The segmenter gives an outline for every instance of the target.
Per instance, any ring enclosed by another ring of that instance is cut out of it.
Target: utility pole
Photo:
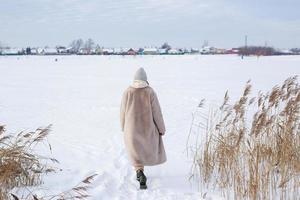
[[[209,43],[208,44],[208,40],[204,40],[202,47],[207,47]]]
[[[248,38],[248,37],[249,36],[245,35],[245,54],[247,55],[248,54],[247,51],[247,44],[248,40],[247,42]]]
[[[245,55],[246,57],[247,53],[247,39],[248,39],[246,34],[244,40],[245,44],[244,42],[244,48],[241,48],[242,53],[241,58],[243,59]]]

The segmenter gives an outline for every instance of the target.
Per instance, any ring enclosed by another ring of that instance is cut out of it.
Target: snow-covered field
[[[209,104],[215,104],[221,101],[227,88],[232,99],[239,96],[247,80],[250,79],[254,86],[253,94],[260,90],[265,91],[282,82],[287,77],[300,74],[300,56],[264,57],[259,58],[253,57],[242,59],[237,56],[211,56],[192,55],[188,56],[143,56],[139,57],[99,56],[46,56],[0,57],[0,124],[6,124],[7,132],[14,133],[22,130],[31,131],[38,127],[53,124],[53,130],[49,138],[53,150],[52,157],[59,159],[62,171],[46,176],[44,187],[48,193],[54,193],[68,189],[75,185],[85,177],[94,173],[99,174],[95,180],[90,191],[93,200],[110,199],[199,199],[202,195],[198,192],[197,184],[188,181],[191,164],[190,159],[186,155],[186,141],[191,122],[192,113],[201,99],[205,98]],[[160,166],[148,167],[144,170],[148,176],[148,190],[140,192],[135,176],[124,149],[123,138],[119,123],[119,109],[122,93],[131,82],[135,71],[139,67],[144,67],[147,72],[150,84],[156,91],[159,97],[165,120],[167,130],[164,140],[168,161]],[[209,189],[205,199],[217,199],[221,195]]]

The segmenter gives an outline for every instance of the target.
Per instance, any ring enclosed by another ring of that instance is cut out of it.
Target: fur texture
[[[143,85],[146,87],[130,87],[124,92],[121,105],[120,118],[122,131],[124,131],[124,138],[126,149],[132,162],[133,166],[148,166],[160,164],[166,161],[166,156],[162,138],[165,133],[165,126],[159,102],[156,94],[152,88],[141,83],[140,86]]]

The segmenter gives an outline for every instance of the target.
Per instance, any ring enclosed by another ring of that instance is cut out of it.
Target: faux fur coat
[[[159,102],[156,94],[153,89],[144,82],[135,82],[124,92],[121,105],[120,118],[122,131],[124,131],[124,136],[125,146],[133,166],[148,166],[161,164],[166,161],[166,155],[162,139],[162,137],[165,133],[165,126]]]

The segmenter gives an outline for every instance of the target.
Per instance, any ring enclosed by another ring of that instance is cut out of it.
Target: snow
[[[5,124],[9,133],[15,133],[24,130],[29,131],[34,130],[38,127],[53,124],[53,130],[49,138],[53,151],[51,156],[57,158],[61,163],[57,166],[63,170],[45,177],[45,182],[43,186],[48,194],[69,189],[85,177],[94,173],[99,173],[90,191],[93,200],[106,199],[201,199],[202,194],[198,190],[197,183],[188,181],[192,159],[186,156],[186,142],[192,118],[192,113],[203,97],[209,105],[215,105],[221,101],[227,88],[232,99],[240,95],[246,81],[250,79],[254,86],[253,94],[261,90],[265,91],[280,83],[288,77],[300,74],[300,56],[262,57],[247,57],[242,60],[239,56],[230,55],[214,56],[192,55],[184,56],[33,56],[26,56],[0,57],[0,68],[1,72],[0,87],[0,124]],[[167,130],[164,140],[168,160],[165,164],[153,167],[146,167],[145,172],[148,177],[148,190],[140,192],[134,173],[124,149],[123,134],[120,130],[119,117],[119,109],[122,93],[131,82],[135,71],[139,67],[144,67],[148,74],[148,78],[151,85],[157,92],[162,108]],[[203,193],[207,192],[206,199],[222,199],[221,194],[214,190],[202,188]],[[49,154],[45,147],[42,154]]]

